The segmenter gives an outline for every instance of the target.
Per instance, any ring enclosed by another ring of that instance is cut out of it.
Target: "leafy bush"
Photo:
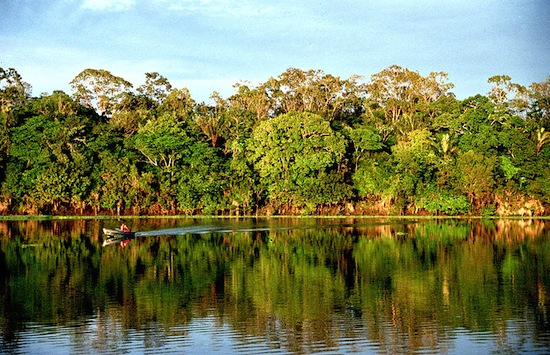
[[[448,191],[440,190],[434,187],[429,187],[425,192],[420,195],[416,203],[416,206],[421,209],[425,209],[429,214],[436,214],[455,215],[466,214],[471,210],[471,206],[466,196],[461,195],[459,196],[454,196],[450,193]]]

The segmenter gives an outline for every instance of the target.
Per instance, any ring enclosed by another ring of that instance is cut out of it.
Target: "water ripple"
[[[277,329],[266,334],[249,334],[240,329],[235,329],[217,315],[209,315],[194,319],[187,324],[176,325],[169,327],[153,322],[138,329],[127,329],[120,323],[107,315],[99,314],[94,317],[67,325],[29,323],[18,336],[17,343],[4,347],[1,352],[26,354],[31,353],[81,354],[98,353],[196,353],[282,354],[299,353],[346,354],[359,353],[401,353],[432,354],[442,353],[455,354],[464,352],[469,353],[486,353],[495,351],[499,353],[543,353],[548,350],[542,346],[550,341],[550,333],[542,334],[546,339],[538,339],[536,346],[528,337],[529,332],[525,329],[535,325],[524,320],[509,320],[505,334],[496,334],[488,330],[450,329],[430,329],[431,324],[426,324],[422,331],[428,335],[418,335],[426,342],[419,346],[411,346],[411,340],[407,335],[398,333],[388,324],[384,325],[386,337],[381,343],[369,337],[369,330],[359,323],[346,325],[337,320],[329,342],[306,332],[292,333],[284,329]],[[430,346],[430,337],[437,333],[438,338]],[[356,330],[350,336],[345,334],[350,326]]]

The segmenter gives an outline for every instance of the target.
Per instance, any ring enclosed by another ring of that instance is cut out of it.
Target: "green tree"
[[[178,172],[176,176],[176,184],[171,187],[175,192],[179,209],[187,213],[201,212],[207,214],[213,214],[222,212],[228,208],[228,201],[224,193],[228,188],[228,181],[226,168],[220,150],[200,141],[194,141],[182,151],[184,156],[181,162],[178,166]]]
[[[151,119],[144,125],[139,130],[135,137],[135,146],[138,151],[142,153],[148,163],[156,167],[174,172],[174,167],[183,154],[180,153],[190,145],[191,139],[185,132],[185,124],[170,113],[165,113],[155,119]]]
[[[339,176],[334,174],[345,153],[347,143],[342,135],[336,132],[331,128],[329,123],[320,116],[310,113],[292,112],[288,114],[278,116],[270,120],[260,122],[254,129],[248,144],[248,159],[254,166],[268,192],[268,197],[272,202],[281,203],[286,201],[299,206],[306,204],[321,204],[337,202],[349,196],[345,185]]]
[[[389,204],[393,196],[390,188],[395,176],[395,171],[392,156],[385,152],[377,156],[365,158],[360,160],[357,170],[352,175],[353,186],[357,191],[360,197],[368,197],[373,196],[384,201],[384,204]]]
[[[445,116],[450,119],[448,124],[450,133],[458,135],[457,147],[460,151],[465,152],[472,150],[479,151],[489,155],[497,155],[501,146],[500,135],[499,131],[501,124],[490,120],[491,115],[495,109],[495,105],[489,101],[488,97],[478,95],[468,98],[462,101],[457,113]]]
[[[13,68],[4,69],[0,66],[0,172],[0,183],[4,178],[4,174],[6,170],[7,155],[10,139],[10,129],[15,123],[13,120],[13,110],[27,102],[30,98],[31,92],[31,86],[23,80],[19,73]]]
[[[521,169],[513,165],[512,161],[511,161],[510,157],[506,156],[500,156],[500,165],[499,165],[504,174],[504,176],[507,180],[511,180]]]
[[[295,68],[290,68],[275,78],[271,78],[255,87],[247,83],[242,83],[236,86],[238,92],[229,99],[231,106],[254,112],[258,120],[265,119],[292,112],[314,112],[329,121],[351,121],[355,118],[359,117],[363,110],[362,102],[365,95],[366,89],[360,76],[352,76],[346,80],[327,74],[320,70],[312,70],[306,71]]]
[[[5,192],[12,203],[13,207],[20,208],[27,205],[36,212],[38,207],[31,195],[33,189],[37,178],[47,167],[52,158],[49,151],[44,146],[44,136],[43,132],[52,129],[53,123],[47,120],[36,117],[32,117],[26,121],[24,125],[10,129],[9,159],[6,166],[4,186]]]
[[[89,178],[91,182],[91,187],[86,199],[87,206],[91,207],[96,214],[102,210],[108,213],[114,213],[121,214],[127,210],[137,214],[146,210],[152,204],[150,195],[156,195],[156,190],[151,186],[147,186],[147,176],[142,178],[143,165],[140,161],[141,155],[134,147],[131,139],[127,139],[124,134],[117,127],[105,122],[100,122],[94,126],[93,135],[87,144],[94,157],[95,164],[92,165],[89,174]]]
[[[5,185],[14,200],[27,203],[34,209],[52,209],[55,213],[63,204],[66,208],[71,205],[82,210],[84,200],[90,189],[91,182],[88,176],[94,161],[87,144],[91,134],[93,117],[90,112],[73,101],[69,96],[62,92],[54,92],[54,94],[33,101],[31,113],[33,116],[27,118],[23,124],[11,130],[9,177]]]
[[[254,117],[254,113],[248,110],[244,110],[238,107],[227,106],[224,111],[218,113],[224,115],[225,125],[226,129],[220,132],[224,142],[224,153],[232,156],[244,152],[245,148],[242,148],[246,145],[246,141],[251,135],[255,121]]]
[[[471,150],[457,156],[456,167],[453,178],[454,177],[455,186],[458,191],[467,195],[471,204],[477,208],[486,206],[490,200],[489,198],[495,183],[494,174],[494,170],[496,166],[497,160],[495,156],[486,156],[482,153]]]
[[[256,196],[262,195],[261,186],[257,185],[258,177],[251,165],[246,159],[245,154],[245,142],[234,141],[232,147],[231,157],[227,163],[228,167],[226,168],[227,174],[227,188],[223,194],[227,196],[230,210],[236,214],[253,212],[251,211],[257,201]]]
[[[391,149],[397,164],[396,169],[399,172],[405,172],[420,179],[425,178],[429,178],[437,159],[433,150],[434,139],[430,131],[425,129],[410,132]]]
[[[249,83],[244,82],[234,85],[236,93],[229,98],[230,106],[233,109],[245,112],[250,112],[255,116],[255,120],[264,120],[274,116],[275,113],[273,101],[270,93],[265,84],[258,87],[254,87]]]
[[[224,148],[224,152],[226,156],[226,162],[227,180],[228,186],[224,193],[227,197],[230,204],[230,209],[236,213],[247,212],[251,212],[253,208],[258,201],[257,196],[261,196],[262,192],[262,188],[258,181],[258,176],[256,172],[253,168],[251,162],[246,159],[246,148],[248,139],[251,137],[254,123],[254,113],[237,107],[227,107],[224,113],[227,125],[227,129],[222,132],[225,144]]]
[[[157,118],[150,120],[140,128],[134,138],[135,147],[145,158],[157,180],[159,188],[159,198],[170,210],[175,211],[176,192],[173,187],[176,183],[176,174],[180,169],[180,165],[184,156],[194,141],[187,133],[185,127],[185,123],[177,118],[173,113],[166,112]]]
[[[352,142],[354,151],[353,154],[355,164],[354,171],[356,171],[359,163],[360,159],[366,156],[367,157],[374,152],[379,151],[384,147],[382,140],[382,138],[375,128],[373,128],[361,125],[351,130],[349,134]]]
[[[101,182],[99,183],[95,192],[97,195],[97,199],[101,207],[111,211],[115,210],[117,215],[121,214],[126,210],[130,210],[134,207],[140,205],[137,197],[140,192],[139,179],[139,175],[137,168],[127,156],[118,156],[112,152],[107,151],[100,155],[100,172]]]

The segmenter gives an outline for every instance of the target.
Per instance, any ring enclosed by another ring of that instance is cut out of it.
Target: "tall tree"
[[[529,90],[529,99],[530,103],[528,115],[531,118],[535,119],[545,130],[550,131],[550,76],[548,76],[546,81],[538,83],[534,83],[530,85]]]
[[[269,198],[277,202],[288,201],[299,206],[311,204],[322,204],[335,202],[347,198],[349,192],[341,179],[336,173],[337,166],[343,159],[347,143],[343,136],[331,128],[329,122],[318,115],[310,113],[291,112],[260,123],[254,129],[248,145],[248,159],[253,164],[269,194]]]
[[[32,87],[22,79],[21,75],[13,68],[4,69],[0,66],[0,112],[7,112],[12,107],[21,104],[30,98]]]
[[[136,95],[130,92],[125,92],[120,101],[116,104],[114,112],[108,122],[112,126],[118,130],[122,131],[125,137],[130,137],[136,133],[140,126],[144,124],[149,119],[153,117],[155,108],[157,104],[146,97],[141,95]]]
[[[398,127],[402,134],[408,131],[419,129],[421,122],[416,114],[423,104],[432,103],[437,101],[450,95],[449,91],[454,85],[448,81],[447,74],[443,72],[432,72],[426,77],[421,76],[418,72],[407,69],[396,65],[392,65],[378,73],[371,76],[371,81],[367,85],[369,98],[377,103],[384,113],[384,118]]]
[[[80,103],[86,106],[96,109],[99,114],[108,116],[112,115],[115,107],[123,97],[123,94],[132,88],[132,84],[124,79],[114,75],[109,71],[102,69],[85,69],[74,78],[70,83],[73,90],[75,99]]]
[[[200,127],[201,130],[211,143],[212,147],[216,147],[218,144],[218,140],[228,128],[230,122],[227,118],[226,111],[227,113],[227,104],[216,91],[211,97],[215,102],[215,106],[210,106],[203,104],[198,105],[197,112],[195,119],[196,124]]]
[[[189,91],[187,88],[183,88],[177,89],[171,91],[161,105],[160,105],[158,110],[160,115],[165,112],[169,112],[173,114],[180,120],[184,121],[192,118],[195,110],[196,102],[193,100]]]
[[[330,121],[348,116],[358,116],[361,112],[361,102],[366,89],[360,82],[361,77],[357,76],[353,76],[348,79],[343,79],[327,74],[320,70],[313,70],[305,71],[294,68],[289,68],[278,77],[276,90],[278,111],[282,113],[287,113],[293,111],[304,112],[304,111],[316,113]]]
[[[176,191],[174,187],[176,184],[176,174],[181,168],[184,156],[189,155],[189,151],[195,140],[190,136],[186,130],[186,124],[182,121],[173,113],[165,112],[160,117],[150,120],[140,128],[135,136],[135,148],[146,158],[146,162],[150,164],[149,170],[153,173],[159,187],[158,196],[173,213],[176,207]]]
[[[502,110],[517,115],[525,116],[525,111],[528,105],[528,90],[522,85],[512,82],[511,77],[507,75],[496,75],[498,76],[493,76],[488,79],[488,83],[493,84],[491,90],[488,94],[489,99]]]
[[[171,84],[168,79],[161,75],[157,72],[145,73],[145,83],[139,87],[138,86],[137,92],[142,95],[154,102],[156,106],[160,105],[166,99],[168,95],[173,89]]]
[[[254,114],[256,120],[264,120],[274,116],[275,114],[273,99],[273,94],[266,84],[255,87],[250,83],[242,82],[234,85],[236,93],[229,98],[230,106],[231,108],[242,111],[248,111]]]

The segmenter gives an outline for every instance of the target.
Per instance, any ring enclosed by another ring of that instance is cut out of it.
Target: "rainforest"
[[[72,92],[56,91],[33,97],[31,87],[14,68],[0,68],[0,214],[101,215],[461,215],[544,216],[550,213],[550,79],[527,87],[513,82],[506,74],[490,77],[491,91],[457,100],[446,72],[432,72],[427,75],[394,64],[367,79],[358,75],[345,79],[317,70],[290,69],[261,83],[240,82],[234,85],[234,94],[226,99],[214,91],[210,103],[196,102],[186,88],[174,88],[168,79],[156,72],[146,73],[139,87],[103,69],[85,69],[70,82]]]

